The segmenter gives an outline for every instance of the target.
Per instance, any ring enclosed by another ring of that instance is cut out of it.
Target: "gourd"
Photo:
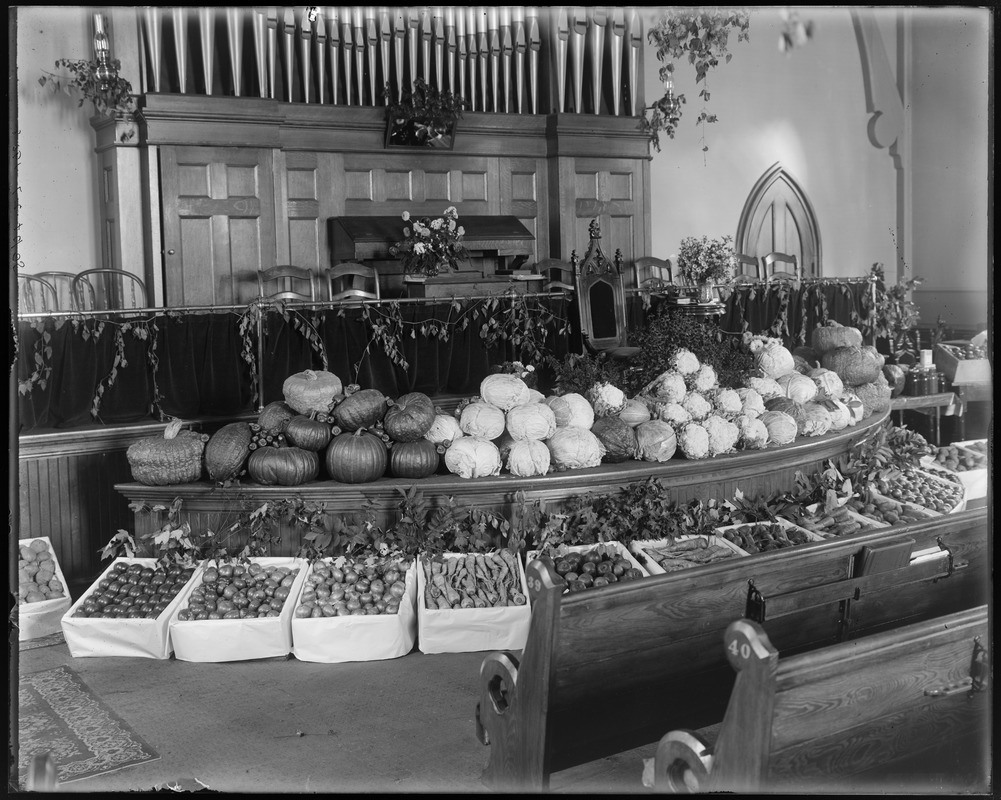
[[[860,330],[856,328],[842,325],[830,319],[825,325],[815,327],[811,334],[811,346],[822,358],[825,353],[840,347],[862,347],[863,338]]]
[[[833,370],[839,375],[846,386],[853,387],[874,381],[881,371],[881,365],[871,351],[866,350],[859,346],[847,346],[835,348],[823,354],[821,360],[822,367]]]
[[[637,398],[632,398],[627,400],[623,408],[619,413],[619,418],[627,424],[634,428],[643,423],[651,419],[651,414],[647,403]]]
[[[320,460],[317,452],[294,447],[263,447],[253,451],[247,460],[247,470],[250,477],[258,483],[265,485],[297,486],[316,479],[319,473]]]
[[[780,445],[789,444],[795,440],[798,428],[796,420],[784,411],[766,410],[758,419],[766,426],[769,442]]]
[[[320,451],[325,449],[329,442],[332,434],[330,425],[314,418],[300,414],[289,420],[285,430],[285,437],[293,446],[313,451]]]
[[[252,433],[249,422],[234,422],[225,425],[212,435],[205,447],[203,457],[209,479],[216,482],[224,482],[237,476],[243,468],[250,453],[250,444]]]
[[[363,428],[369,428],[382,421],[388,408],[388,399],[378,389],[361,389],[347,396],[333,408],[333,415],[337,425],[344,431],[353,432]]]
[[[389,468],[392,475],[399,478],[412,479],[419,479],[427,477],[435,473],[439,467],[440,457],[437,445],[426,439],[422,438],[417,440],[408,442],[397,442],[389,449]]]
[[[338,376],[328,371],[305,370],[291,375],[284,381],[282,389],[285,401],[294,411],[304,415],[329,412],[335,402],[335,398],[343,392],[343,384]]]
[[[637,436],[633,428],[616,416],[604,416],[598,418],[592,427],[591,432],[597,437],[604,447],[605,451],[602,460],[608,463],[616,463],[635,458],[637,447]]]
[[[862,404],[864,418],[886,411],[890,407],[891,391],[888,384],[880,372],[875,381],[854,387],[855,392]]]
[[[886,360],[884,355],[879,352],[875,346],[871,345],[863,345],[861,349],[865,353],[871,355],[876,362],[881,370],[885,365]]]
[[[551,463],[551,453],[545,442],[537,439],[524,439],[512,443],[506,461],[509,472],[518,477],[531,477],[545,474],[549,471]]]
[[[352,484],[371,482],[379,479],[385,474],[388,457],[386,445],[381,438],[362,429],[358,429],[353,432],[342,433],[333,437],[325,452],[325,463],[328,475],[335,481]]]
[[[269,433],[275,434],[280,433],[284,433],[288,423],[297,413],[283,401],[273,401],[265,406],[259,414],[257,420],[262,429]]]
[[[126,455],[134,480],[148,485],[172,485],[197,481],[201,477],[205,444],[209,436],[182,429],[183,421],[173,420],[166,426],[163,437],[151,437],[133,443],[127,448]]]
[[[486,376],[481,382],[479,395],[482,399],[506,412],[517,405],[521,405],[529,401],[531,397],[530,390],[525,381],[516,375],[508,373],[498,373]]]
[[[428,432],[435,421],[436,413],[432,400],[426,394],[419,392],[412,392],[403,395],[390,403],[382,421],[384,430],[396,442],[414,442],[422,438]]]

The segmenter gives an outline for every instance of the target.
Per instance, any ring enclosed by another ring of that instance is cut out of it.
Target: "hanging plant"
[[[137,108],[131,83],[120,76],[121,64],[118,59],[109,61],[111,76],[99,74],[100,64],[92,60],[59,59],[55,63],[55,69],[65,69],[71,76],[67,78],[48,72],[38,79],[41,86],[48,86],[57,92],[62,92],[77,100],[78,108],[89,102],[97,115],[120,119],[128,123],[128,127],[119,137],[122,142],[130,141],[136,134]]]
[[[387,145],[450,148],[456,123],[462,116],[465,100],[449,91],[430,86],[421,78],[416,78],[411,87],[404,89],[399,100],[387,105]],[[385,97],[392,97],[391,89],[388,83],[385,88]]]
[[[727,51],[731,31],[737,31],[737,42],[748,40],[749,16],[747,9],[667,8],[648,32],[648,41],[656,47],[656,57],[665,64],[660,68],[659,75],[665,86],[665,93],[659,100],[646,108],[640,124],[642,130],[647,133],[655,149],[660,152],[660,136],[662,132],[673,139],[682,114],[680,106],[686,102],[684,94],[675,95],[672,88],[675,62],[685,59],[694,66],[702,107],[696,123],[702,127],[702,151],[709,151],[705,139],[705,124],[718,121],[716,115],[708,113],[707,106],[710,96],[707,81],[708,72],[717,66],[721,57],[728,63],[733,55]]]

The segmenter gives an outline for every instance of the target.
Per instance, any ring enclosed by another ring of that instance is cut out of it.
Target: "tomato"
[[[406,584],[401,580],[399,580],[390,585],[389,589],[389,593],[393,598],[397,600],[397,606],[398,604],[398,600],[406,595]],[[391,600],[387,600],[387,603],[392,602]]]
[[[194,618],[191,610],[185,609],[181,609],[178,613],[177,619],[180,621],[188,621]]]
[[[223,564],[218,567],[218,573],[219,577],[226,578],[231,578],[234,573],[234,569],[233,565],[229,564]]]
[[[294,616],[300,619],[311,618],[314,606],[307,603],[305,603],[300,605],[295,609]]]
[[[345,583],[352,584],[358,581],[359,577],[358,573],[350,569],[346,571],[345,570],[343,579]]]
[[[218,579],[219,575],[218,571],[214,568],[208,568],[203,572],[202,579],[203,583],[215,583]]]
[[[275,600],[279,601],[279,604],[283,603],[289,596],[290,591],[289,587],[284,586],[280,586],[275,590],[274,597]]]
[[[389,568],[383,574],[383,580],[386,585],[390,585],[400,579],[401,575],[400,571],[394,568]]]
[[[235,603],[231,600],[225,599],[221,599],[218,603],[216,607],[216,611],[224,614],[236,609]]]

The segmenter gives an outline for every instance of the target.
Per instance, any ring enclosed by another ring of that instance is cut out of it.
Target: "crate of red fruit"
[[[620,582],[647,577],[649,573],[628,549],[619,542],[606,542],[595,545],[559,545],[542,553],[532,551],[528,555],[529,562],[540,555],[548,555],[553,561],[554,569],[566,582],[565,592],[575,592],[600,588]]]
[[[405,655],[413,649],[417,634],[416,601],[417,582],[416,563],[396,556],[374,556],[353,558],[343,556],[319,560],[310,564],[292,619],[292,652],[298,660],[328,663],[390,659]]]
[[[170,633],[176,659],[197,662],[218,662],[286,657],[291,653],[291,623],[295,602],[305,578],[307,562],[300,558],[258,557],[233,561],[210,560],[203,563],[201,571],[183,593],[180,606],[170,623]]]
[[[71,655],[75,657],[98,656],[120,656],[168,659],[174,647],[169,634],[170,621],[180,606],[183,594],[197,578],[200,568],[175,565],[165,566],[153,558],[118,558],[67,612],[62,619],[62,630]]]
[[[966,492],[961,482],[949,480],[943,477],[937,477],[921,470],[913,469],[906,469],[890,477],[877,478],[873,488],[881,495],[903,502],[912,503],[941,514],[956,513],[966,509]]]
[[[650,575],[658,575],[710,564],[736,557],[746,557],[747,553],[724,538],[714,535],[686,535],[672,539],[668,538],[653,540],[636,540],[630,543],[629,549]]]
[[[524,569],[518,556],[510,550],[504,549],[495,552],[471,554],[449,553],[433,557],[421,556],[418,566],[417,606],[418,622],[418,647],[423,653],[472,652],[487,650],[522,649],[526,643],[531,615]]]
[[[18,577],[18,619],[19,641],[25,641],[59,632],[62,617],[70,607],[71,603],[65,579],[48,537],[36,537],[19,540]]]
[[[716,528],[716,534],[738,547],[750,555],[821,541],[823,537],[809,531],[779,517],[776,521],[763,521],[735,524]]]
[[[904,503],[892,498],[885,497],[874,491],[869,491],[866,497],[854,496],[848,501],[847,506],[854,512],[883,526],[891,526],[923,521],[937,516],[936,512],[931,511],[923,507],[910,503]]]

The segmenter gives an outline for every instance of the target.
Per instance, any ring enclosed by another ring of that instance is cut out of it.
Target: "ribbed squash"
[[[343,385],[338,375],[325,371],[306,370],[289,376],[283,383],[283,394],[286,402],[292,409],[301,414],[306,415],[313,413],[326,413],[330,411],[336,397],[342,393]]]
[[[835,348],[824,353],[821,358],[822,367],[833,370],[841,377],[844,384],[849,387],[857,386],[874,381],[881,371],[882,365],[872,351],[863,348],[859,346],[846,346]]]
[[[288,422],[285,432],[286,439],[294,446],[313,451],[320,451],[325,449],[331,438],[331,428],[328,423],[303,415],[297,415]]]
[[[250,453],[249,447],[252,435],[249,422],[234,422],[224,426],[212,435],[205,447],[203,457],[209,479],[216,482],[224,482],[237,476],[243,468]]]
[[[412,479],[419,479],[427,477],[435,473],[438,469],[440,462],[440,457],[437,446],[432,442],[424,438],[413,441],[395,443],[389,451],[389,468],[392,475],[399,478]]]
[[[319,456],[317,452],[295,447],[263,447],[252,451],[247,462],[247,471],[251,478],[260,484],[269,485],[296,486],[315,480],[319,473]]]
[[[825,353],[840,347],[862,347],[863,338],[859,329],[842,325],[832,320],[823,325],[816,327],[811,334],[811,346],[821,357]]]
[[[284,433],[288,423],[296,414],[284,401],[273,401],[265,406],[258,416],[257,422],[264,430],[273,434]]]
[[[435,421],[436,411],[433,402],[426,394],[419,392],[411,392],[401,396],[391,403],[383,418],[383,427],[387,434],[396,442],[409,443],[422,438],[428,432]]]
[[[350,433],[342,433],[334,436],[327,448],[325,456],[325,463],[328,475],[334,480],[345,483],[353,484],[371,482],[383,477],[386,471],[388,457],[386,445],[380,437],[360,429]]]
[[[362,428],[369,428],[382,421],[388,408],[388,398],[376,389],[362,389],[349,395],[334,407],[333,415],[337,424],[343,431],[352,432]]]

